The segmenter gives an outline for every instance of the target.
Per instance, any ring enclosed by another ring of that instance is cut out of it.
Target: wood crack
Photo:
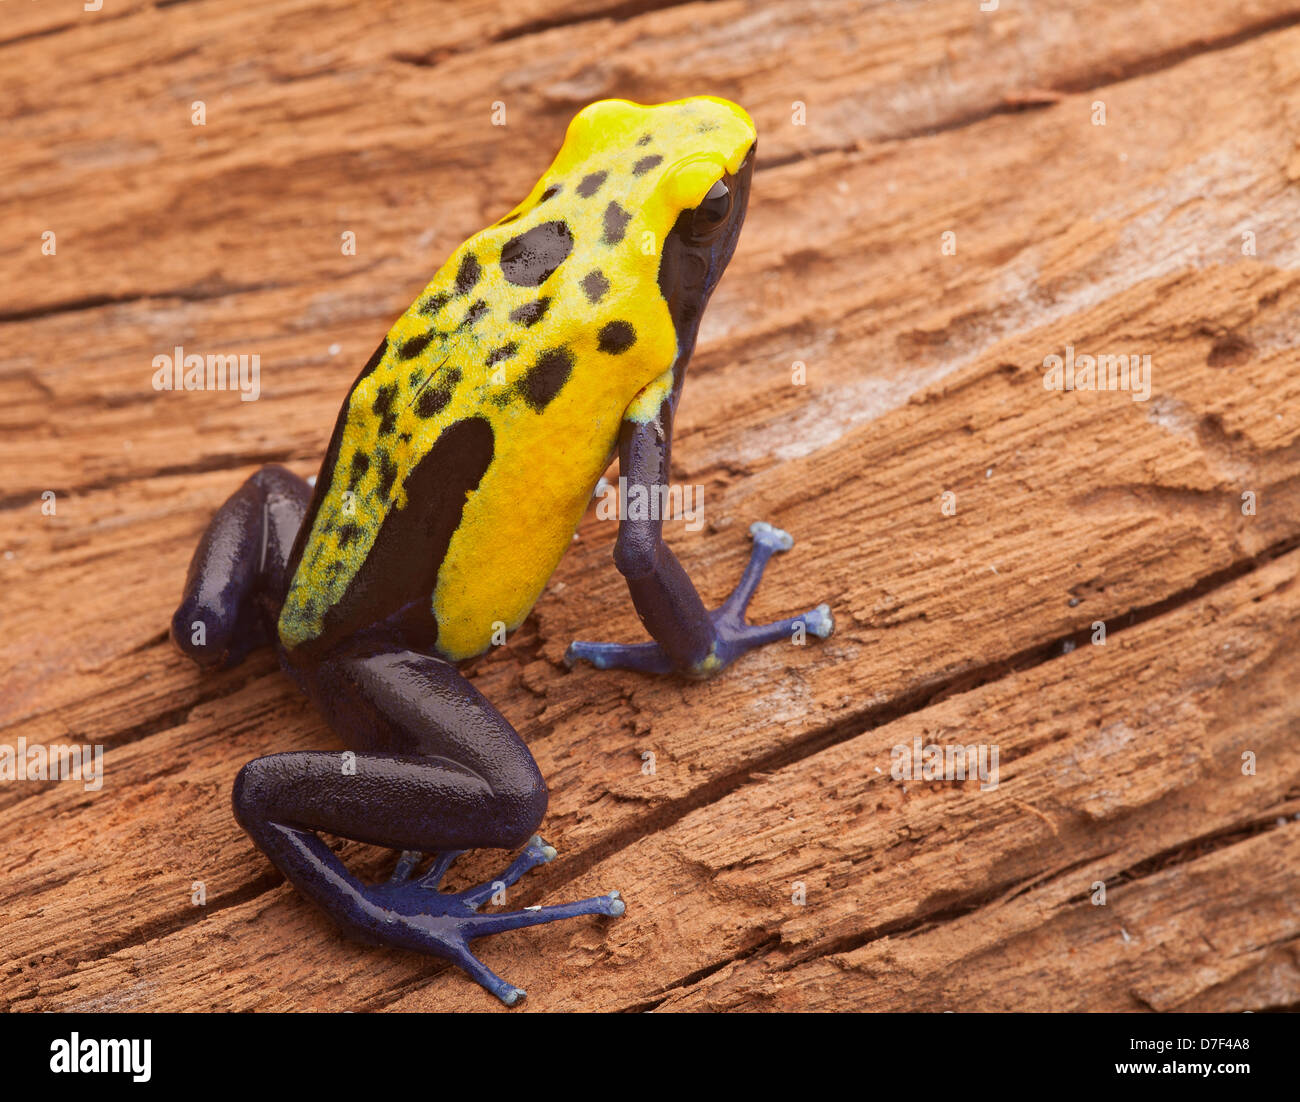
[[[936,125],[904,129],[880,137],[873,143],[856,142],[840,145],[825,145],[769,158],[759,158],[754,170],[762,171],[833,154],[849,154],[861,151],[868,144],[884,144],[907,141],[963,130],[995,117],[1039,111],[1057,106],[1057,96],[1089,93],[1168,70],[1194,59],[1231,49],[1262,37],[1300,25],[1300,12],[1267,19],[1231,34],[1170,50],[1115,67],[1096,79],[1067,80],[1047,85],[1041,98],[1008,96],[1004,102],[957,115]]]
[[[281,289],[287,285],[271,282],[246,284],[222,284],[210,287],[201,285],[170,291],[121,295],[93,295],[25,309],[0,313],[0,325],[41,319],[115,305],[134,304],[145,302],[176,300],[184,302],[206,302],[242,294]]]
[[[708,3],[714,0],[668,0],[664,3],[653,0],[625,0],[601,8],[567,15],[531,20],[478,40],[474,40],[452,47],[435,49],[417,53],[398,51],[390,55],[392,60],[419,68],[434,68],[451,58],[484,46],[511,41],[561,28],[570,28],[607,19],[621,20],[695,3]]]
[[[63,495],[74,496],[106,491],[142,480],[203,474],[230,470],[251,465],[263,466],[267,464],[284,463],[300,458],[295,449],[286,448],[265,451],[209,456],[191,463],[170,465],[136,472],[130,475],[106,478],[73,486],[51,487]],[[0,511],[30,507],[33,498],[30,491],[0,497]]]

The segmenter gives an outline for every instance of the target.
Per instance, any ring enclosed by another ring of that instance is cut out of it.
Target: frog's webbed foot
[[[824,639],[832,633],[835,624],[828,605],[822,604],[800,615],[761,625],[747,624],[745,613],[771,556],[793,547],[793,539],[788,533],[766,522],[756,522],[749,528],[754,544],[749,561],[736,587],[720,607],[709,614],[714,640],[708,655],[694,667],[681,672],[705,678],[723,669],[745,653],[764,644],[793,638],[798,630]],[[649,673],[669,673],[675,668],[672,660],[658,643],[627,644],[575,641],[566,649],[565,660],[570,667],[583,659],[600,669],[623,668]]]
[[[535,834],[521,853],[497,878],[460,892],[444,892],[438,889],[448,869],[462,851],[437,852],[426,874],[414,879],[415,871],[424,855],[417,851],[402,851],[390,880],[366,891],[371,904],[392,916],[390,920],[402,927],[401,937],[408,947],[449,959],[509,1007],[527,994],[493,973],[469,950],[469,941],[505,931],[590,914],[621,915],[626,908],[618,892],[570,903],[510,912],[478,913],[478,909],[533,868],[555,859],[556,850]]]

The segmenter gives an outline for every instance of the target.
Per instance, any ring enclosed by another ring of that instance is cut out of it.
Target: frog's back
[[[680,201],[660,179],[663,164],[680,160],[685,135],[726,125],[734,106],[699,100],[648,108],[613,100],[599,105],[599,126],[579,115],[557,159],[523,204],[458,249],[393,328],[353,386],[338,419],[296,554],[296,569],[280,615],[279,634],[284,647],[324,646],[395,615],[409,635],[454,660],[486,650],[499,623],[512,630],[526,617],[561,557],[616,446],[622,414],[645,387],[663,387],[677,351],[671,312],[658,287],[659,245],[671,229]]]
[[[645,381],[629,355],[644,338],[631,320],[613,317],[604,352],[599,337],[553,342],[544,316],[553,305],[537,294],[479,299],[466,279],[464,294],[451,294],[438,309],[423,314],[447,292],[434,291],[400,319],[350,392],[340,417],[308,520],[311,525],[279,622],[282,642],[291,647],[310,640],[347,635],[413,603],[406,620],[419,638],[453,659],[480,652],[489,644],[494,622],[513,628],[526,616],[562,555],[614,448],[623,411]],[[448,327],[430,338],[430,323]],[[539,315],[532,324],[507,318]],[[614,362],[619,354],[630,358],[628,368]],[[424,612],[434,617],[418,631]]]

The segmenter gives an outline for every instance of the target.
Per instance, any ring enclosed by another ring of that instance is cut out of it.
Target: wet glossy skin
[[[589,913],[621,914],[618,893],[538,911],[478,915],[490,892],[440,893],[436,887],[455,854],[471,847],[518,847],[538,827],[547,805],[547,789],[527,748],[503,717],[456,670],[452,662],[478,653],[526,617],[558,562],[616,449],[630,487],[667,484],[672,421],[702,312],[737,244],[752,178],[755,137],[750,117],[728,101],[701,97],[653,107],[604,100],[578,114],[554,163],[519,207],[457,250],[382,342],[347,394],[314,489],[282,467],[256,473],[217,513],[197,549],[171,631],[178,646],[203,667],[231,664],[265,641],[355,754],[300,752],[266,756],[244,766],[233,791],[236,817],[278,868],[356,938],[451,958],[508,1004],[523,994],[486,970],[467,948],[468,940],[506,929]],[[698,677],[711,675],[757,644],[832,630],[826,606],[775,624],[750,627],[742,615],[769,556],[790,546],[789,536],[766,525],[754,525],[754,553],[736,592],[711,614],[662,538],[660,519],[622,521],[614,557],[653,643],[573,643],[568,660]],[[353,878],[316,833],[322,831],[405,851],[389,884],[365,885]],[[555,853],[535,836],[505,876],[507,883]],[[423,854],[435,854],[429,874],[412,879]]]

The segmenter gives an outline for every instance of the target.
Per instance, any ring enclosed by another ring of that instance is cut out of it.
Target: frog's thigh
[[[235,792],[236,816],[278,866],[276,837],[266,829],[271,823],[324,831],[373,844],[431,852],[482,847],[512,847],[526,840],[540,823],[548,802],[545,783],[528,749],[505,718],[450,664],[415,651],[398,650],[375,653],[341,653],[294,672],[353,754],[310,752],[273,755],[250,762],[241,774]]]
[[[267,637],[257,604],[260,599],[267,612],[277,612],[288,583],[287,568],[294,541],[309,505],[312,490],[306,481],[281,466],[266,466],[255,473],[221,506],[210,522],[192,557],[180,604],[172,617],[171,634],[177,646],[198,664],[206,667],[232,665]]]

